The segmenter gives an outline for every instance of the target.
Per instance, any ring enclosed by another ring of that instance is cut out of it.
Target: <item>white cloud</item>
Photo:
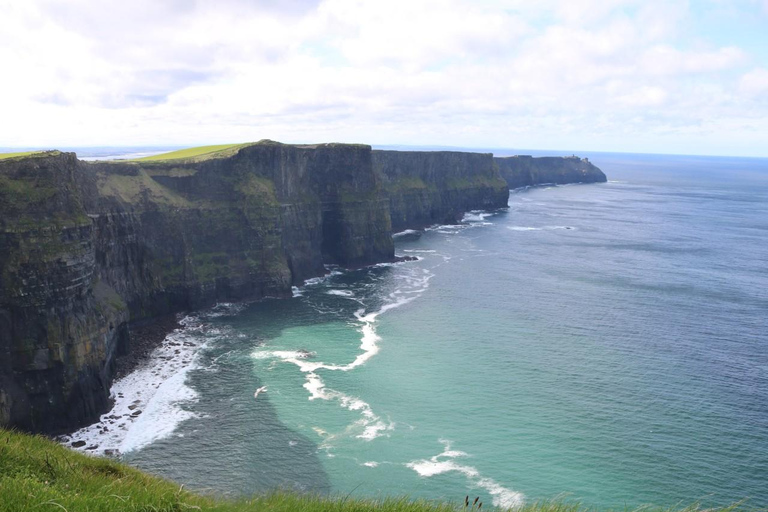
[[[741,118],[746,129],[754,129],[755,115],[765,116],[766,68],[748,69],[756,58],[735,44],[715,44],[696,31],[687,1],[627,0],[542,1],[396,0],[387,3],[356,0],[295,1],[289,2],[230,0],[216,2],[52,0],[16,2],[0,0],[0,62],[13,71],[2,83],[0,145],[54,145],[206,143],[267,137],[285,140],[337,140],[387,143],[540,146],[587,144],[589,148],[611,149],[616,136],[628,140],[639,135],[669,146],[674,130],[716,133],[726,118],[730,137]]]
[[[642,69],[652,75],[673,75],[683,73],[700,73],[726,70],[740,65],[747,61],[746,56],[741,49],[731,46],[708,52],[692,51],[681,51],[668,45],[658,45],[646,50],[640,59]]]
[[[744,94],[751,97],[761,97],[765,100],[768,100],[768,68],[756,68],[742,76],[739,85],[739,90]]]

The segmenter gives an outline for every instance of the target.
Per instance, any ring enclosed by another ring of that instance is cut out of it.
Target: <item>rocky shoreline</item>
[[[169,314],[129,328],[130,336],[130,347],[126,354],[119,355],[115,360],[114,379],[118,379],[127,375],[149,359],[152,353],[166,338],[170,334],[183,326],[178,322],[179,316],[175,314]]]

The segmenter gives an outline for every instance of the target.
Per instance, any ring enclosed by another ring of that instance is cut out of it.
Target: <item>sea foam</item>
[[[352,361],[345,364],[337,364],[320,361],[308,361],[304,351],[278,350],[259,347],[250,355],[255,359],[274,359],[295,365],[305,376],[303,387],[308,391],[308,400],[318,400],[337,401],[341,407],[360,414],[360,419],[349,425],[343,434],[324,434],[324,447],[328,447],[330,442],[340,435],[353,435],[357,438],[370,442],[395,428],[395,423],[385,420],[375,413],[369,404],[361,399],[327,387],[318,372],[325,371],[351,371],[364,365],[379,352],[381,338],[376,331],[376,321],[379,316],[392,309],[400,307],[414,300],[427,289],[433,275],[429,270],[413,268],[404,278],[405,286],[388,295],[388,300],[375,312],[369,312],[363,307],[353,313],[360,333],[360,352]],[[355,297],[353,293],[347,290],[331,289],[325,293],[349,298]]]
[[[193,418],[195,414],[185,409],[184,404],[196,401],[199,395],[186,383],[189,372],[200,368],[197,353],[209,343],[225,334],[222,330],[213,328],[204,322],[203,318],[220,317],[240,311],[245,305],[225,303],[217,305],[197,316],[193,315],[186,316],[178,320],[182,327],[170,333],[139,368],[114,382],[111,391],[114,404],[112,409],[101,416],[100,421],[61,438],[62,442],[69,444],[80,441],[86,442],[81,448],[89,453],[115,455],[141,449],[153,442],[170,436],[183,421]]]
[[[482,476],[477,468],[456,461],[455,459],[469,457],[467,453],[452,449],[450,441],[443,439],[438,440],[445,446],[443,452],[428,459],[417,460],[407,463],[406,466],[415,471],[422,477],[426,478],[450,472],[457,472],[462,474],[468,479],[471,486],[484,489],[491,495],[494,506],[507,509],[520,507],[524,502],[523,494],[509,489],[490,478]]]

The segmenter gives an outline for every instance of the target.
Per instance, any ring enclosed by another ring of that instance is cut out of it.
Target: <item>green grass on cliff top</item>
[[[129,466],[107,459],[87,456],[73,451],[46,438],[0,429],[0,512],[82,511],[97,512],[125,511],[130,512],[178,512],[192,510],[227,512],[269,511],[276,512],[479,512],[475,507],[464,508],[463,496],[451,496],[453,503],[412,500],[406,498],[360,499],[347,496],[323,497],[280,491],[250,498],[226,499],[193,493],[174,483],[149,475]],[[591,512],[577,503],[544,502],[525,505],[519,512]],[[641,512],[709,512],[756,511],[740,504],[728,508],[703,510],[695,506],[673,509],[643,508]],[[481,510],[493,509],[486,504]]]
[[[41,151],[30,151],[26,152],[20,152],[4,153],[0,153],[0,160],[5,159],[19,157],[28,156],[39,152]]]
[[[135,159],[135,161],[144,162],[159,162],[171,160],[192,160],[197,161],[233,155],[241,148],[249,144],[247,143],[231,144],[202,146],[173,151],[171,152]]]

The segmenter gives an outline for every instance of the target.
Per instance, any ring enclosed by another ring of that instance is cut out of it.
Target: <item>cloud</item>
[[[732,46],[720,48],[715,51],[682,51],[668,45],[657,45],[645,51],[640,58],[642,69],[652,75],[671,75],[683,73],[701,73],[725,70],[739,66],[747,61],[745,53],[739,48]]]
[[[742,76],[739,83],[739,88],[740,92],[749,97],[762,97],[763,100],[768,100],[768,68],[756,68]]]
[[[762,57],[722,37],[711,40],[686,1],[636,0],[584,1],[460,0],[395,0],[386,3],[357,0],[280,1],[275,0],[165,1],[32,0],[25,2],[0,1],[0,59],[14,78],[3,82],[0,109],[11,122],[0,124],[0,141],[8,144],[41,144],[200,143],[268,137],[286,140],[339,140],[390,143],[438,143],[460,145],[553,147],[552,140],[609,149],[620,133],[625,141],[640,136],[668,146],[671,133],[717,132],[721,119],[727,119],[731,137],[739,119],[752,128],[756,114],[768,117],[764,100],[766,70],[753,64]]]

